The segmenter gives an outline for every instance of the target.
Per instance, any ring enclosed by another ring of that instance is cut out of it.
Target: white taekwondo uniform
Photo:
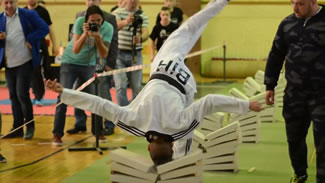
[[[210,94],[194,102],[194,95],[196,91],[196,84],[194,78],[189,70],[184,63],[185,57],[193,46],[201,34],[209,20],[217,15],[229,1],[225,0],[213,0],[202,10],[191,17],[169,36],[156,56],[152,65],[151,72],[151,79],[145,86],[135,99],[127,106],[121,107],[109,101],[96,96],[67,89],[64,89],[61,95],[61,100],[66,104],[86,110],[88,110],[114,122],[122,129],[137,136],[148,136],[148,132],[156,132],[167,135],[174,141],[174,159],[187,154],[190,150],[193,131],[203,119],[205,115],[215,112],[229,112],[246,114],[249,110],[249,102],[231,97]]]

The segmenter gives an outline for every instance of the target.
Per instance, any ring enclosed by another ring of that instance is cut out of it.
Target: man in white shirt
[[[17,5],[19,0],[1,0],[1,5],[4,11],[0,15],[0,69],[5,66],[5,74],[11,102],[11,106],[13,113],[13,125],[10,134],[5,137],[8,138],[24,137],[24,139],[30,139],[34,136],[35,124],[33,114],[33,110],[29,92],[33,69],[40,65],[40,40],[46,36],[49,32],[48,26],[39,16],[36,12],[20,8]],[[27,122],[25,134],[22,128],[15,130]]]
[[[184,63],[185,57],[193,46],[201,34],[209,20],[218,14],[228,2],[227,0],[212,0],[205,8],[190,18],[177,30],[173,32],[159,51],[153,62],[151,72],[151,76],[150,80],[135,99],[127,106],[121,107],[111,102],[92,95],[62,88],[56,81],[47,81],[47,87],[61,94],[61,98],[64,103],[84,109],[103,116],[117,123],[117,126],[134,135],[146,137],[149,143],[148,148],[151,158],[156,165],[162,164],[184,155],[190,152],[193,131],[203,119],[205,115],[218,111],[225,112],[241,113],[245,114],[250,110],[258,111],[262,109],[258,102],[251,102],[219,95],[208,95],[194,102],[194,94],[196,91],[196,84],[194,78],[189,70]]]

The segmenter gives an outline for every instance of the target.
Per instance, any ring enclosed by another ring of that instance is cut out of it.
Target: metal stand
[[[222,59],[223,63],[223,80],[221,81],[217,81],[214,83],[220,83],[227,84],[235,82],[236,81],[231,81],[227,80],[226,67],[227,58],[226,57],[226,53],[227,47],[225,43],[223,45],[223,55]]]
[[[103,121],[99,121],[100,117],[98,115],[94,114],[93,113],[92,117],[95,117],[95,131],[96,143],[95,147],[92,147],[68,148],[69,151],[98,151],[102,156],[103,152],[101,151],[106,150],[112,150],[120,147],[103,147],[99,147],[99,134],[98,123],[100,123]],[[98,95],[98,86],[99,80],[97,75],[95,72],[94,76],[95,80],[94,79],[95,87],[95,95]],[[126,147],[124,146],[121,147],[122,148],[126,149]]]
[[[226,44],[224,44],[223,47],[223,80],[225,83],[226,79]]]

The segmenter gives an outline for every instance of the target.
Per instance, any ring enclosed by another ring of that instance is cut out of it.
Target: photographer
[[[96,57],[106,58],[109,50],[109,45],[112,39],[113,31],[113,26],[104,20],[103,12],[101,10],[98,6],[90,6],[86,12],[86,16],[78,18],[74,23],[73,32],[74,34],[72,39],[67,46],[62,57],[62,62],[60,70],[60,81],[66,88],[72,88],[74,83],[78,79],[81,84],[85,82],[95,74]],[[54,145],[62,145],[62,141],[61,139],[64,134],[65,119],[67,107],[64,103],[56,107],[53,132],[54,136],[52,143]],[[89,85],[83,90],[88,93],[93,93],[94,89],[94,85]],[[101,133],[99,139],[100,140],[106,139]],[[102,132],[102,126],[99,122],[99,131]],[[60,101],[60,95],[58,98],[58,104]],[[82,130],[86,132],[86,129]]]
[[[119,52],[117,60],[117,69],[119,69],[137,65],[142,65],[142,42],[146,41],[149,37],[148,26],[148,17],[144,13],[144,12],[138,9],[139,0],[125,0],[125,7],[116,9],[113,13],[116,17],[119,31],[118,37],[119,41]],[[135,98],[142,88],[141,84],[142,80],[142,70],[137,70],[139,71],[134,71],[127,74],[126,73],[122,73],[114,75],[114,78],[116,90],[116,97],[119,105],[124,106],[129,104],[126,91],[128,82],[128,80],[132,89],[132,95],[133,99]]]
[[[110,44],[110,48],[107,57],[104,59],[97,58],[97,63],[96,72],[109,71],[115,69],[116,61],[118,53],[118,33],[117,24],[115,16],[107,12],[102,10],[104,16],[104,20],[112,25],[114,29],[112,40]],[[75,115],[76,119],[74,127],[66,131],[67,133],[72,134],[76,134],[82,131],[85,131],[87,125],[86,124],[85,115],[86,117],[85,111],[75,108]],[[98,86],[98,95],[101,97],[112,101],[111,93],[110,92],[112,76],[102,77],[98,78],[99,81]],[[110,135],[114,133],[114,129],[115,127],[114,123],[106,119],[104,121],[104,128],[103,135]],[[93,1],[84,0],[87,7],[94,5],[100,7],[101,0],[91,0]],[[80,17],[85,17],[87,11],[81,11],[76,14],[76,19]],[[70,33],[72,39],[73,34],[72,29]],[[92,130],[96,126],[92,123]],[[82,84],[77,79],[77,83]],[[100,118],[99,121],[103,121]]]

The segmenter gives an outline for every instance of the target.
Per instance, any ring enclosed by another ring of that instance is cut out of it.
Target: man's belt
[[[184,87],[175,80],[172,78],[166,75],[162,74],[153,74],[150,78],[150,80],[155,79],[159,79],[167,82],[171,85],[178,89],[181,93],[185,95],[185,91]]]

